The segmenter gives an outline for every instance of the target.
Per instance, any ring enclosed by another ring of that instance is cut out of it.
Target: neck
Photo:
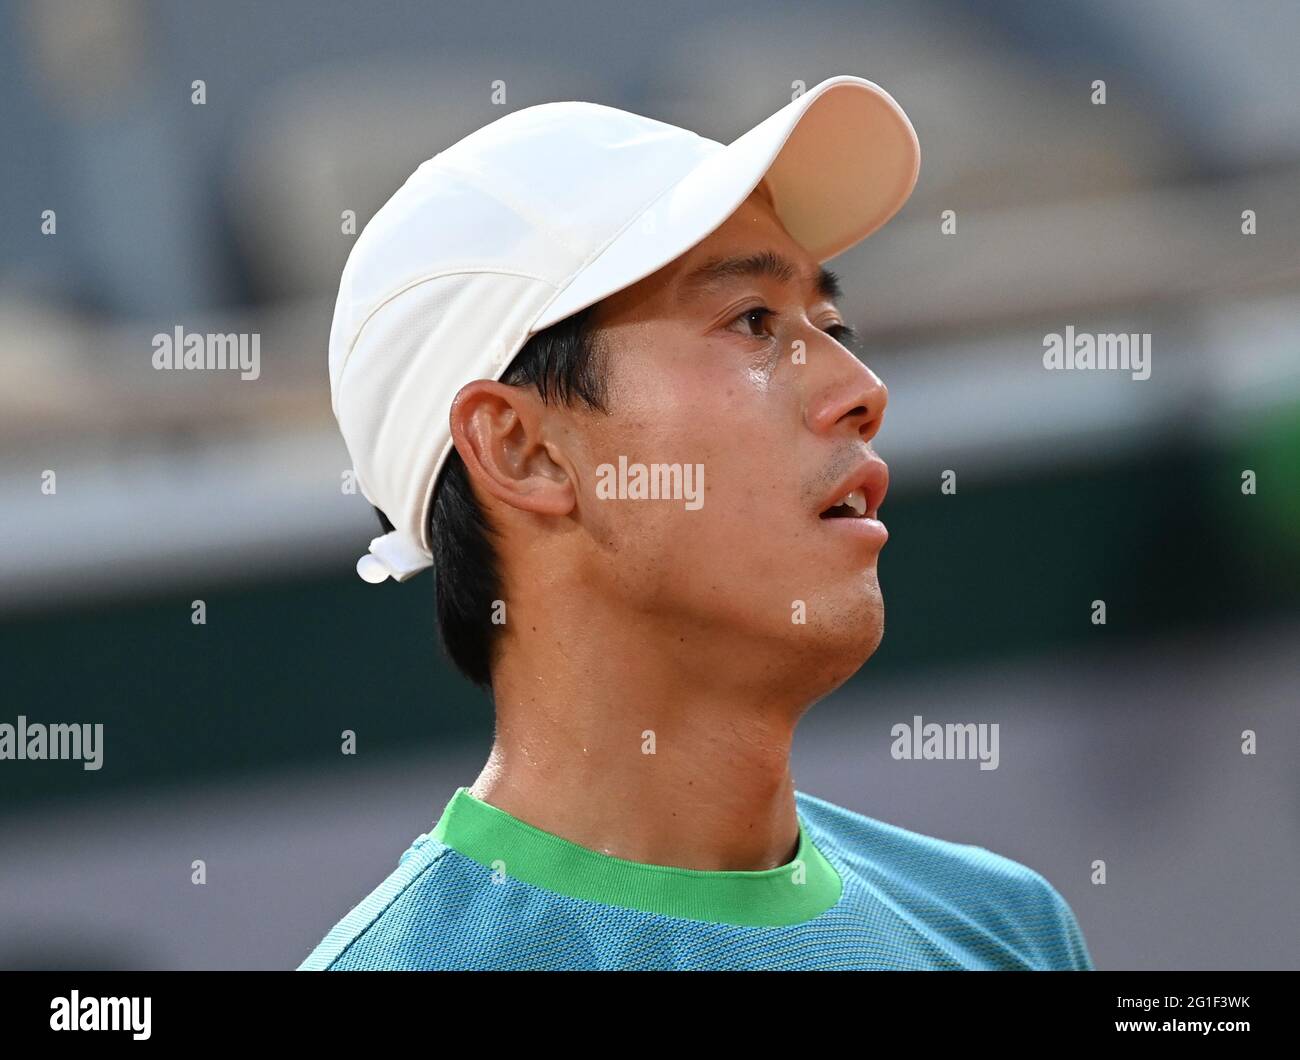
[[[772,692],[781,683],[760,659],[752,645],[703,643],[707,630],[686,631],[676,622],[671,635],[630,621],[625,606],[604,616],[587,596],[580,616],[513,604],[508,635],[493,673],[497,728],[490,758],[469,793],[536,827],[580,845],[625,860],[709,871],[759,871],[785,865],[796,856],[798,828],[789,760],[795,725],[812,697]]]

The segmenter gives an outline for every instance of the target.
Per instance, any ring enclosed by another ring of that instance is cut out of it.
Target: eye
[[[730,327],[742,321],[749,327],[758,327],[757,331],[749,331],[749,337],[769,337],[763,326],[764,321],[769,317],[777,314],[767,306],[759,306],[745,311],[732,320]],[[837,341],[849,348],[853,349],[857,339],[857,332],[847,324],[835,323],[822,329]]]
[[[849,346],[856,340],[857,334],[852,327],[841,323],[837,323],[824,329],[825,331],[843,345]]]
[[[732,324],[743,321],[747,323],[754,322],[761,329],[757,332],[750,332],[751,337],[766,337],[766,332],[762,330],[762,322],[775,312],[764,306],[760,306],[747,310],[739,315],[733,320]]]

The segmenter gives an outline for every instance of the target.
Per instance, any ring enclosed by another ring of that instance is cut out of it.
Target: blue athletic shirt
[[[328,932],[298,970],[1093,970],[1083,935],[1068,903],[1039,872],[983,848],[932,838],[858,814],[806,793],[795,792],[800,840],[795,858],[787,865],[763,871],[704,871],[639,863],[611,857],[543,831],[460,789],[453,795],[432,832],[417,836],[392,873]]]

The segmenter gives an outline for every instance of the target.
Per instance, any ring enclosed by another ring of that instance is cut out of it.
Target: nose
[[[807,411],[808,427],[817,434],[854,432],[869,442],[880,429],[888,400],[888,390],[882,380],[868,367],[851,355],[847,356],[852,363],[838,372],[835,380],[827,385],[810,401]]]

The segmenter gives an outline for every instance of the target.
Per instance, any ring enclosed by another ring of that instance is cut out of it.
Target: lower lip
[[[883,546],[888,538],[888,531],[884,523],[877,519],[871,518],[834,518],[819,521],[838,526],[838,532],[849,533],[860,539],[873,543],[878,547]]]

